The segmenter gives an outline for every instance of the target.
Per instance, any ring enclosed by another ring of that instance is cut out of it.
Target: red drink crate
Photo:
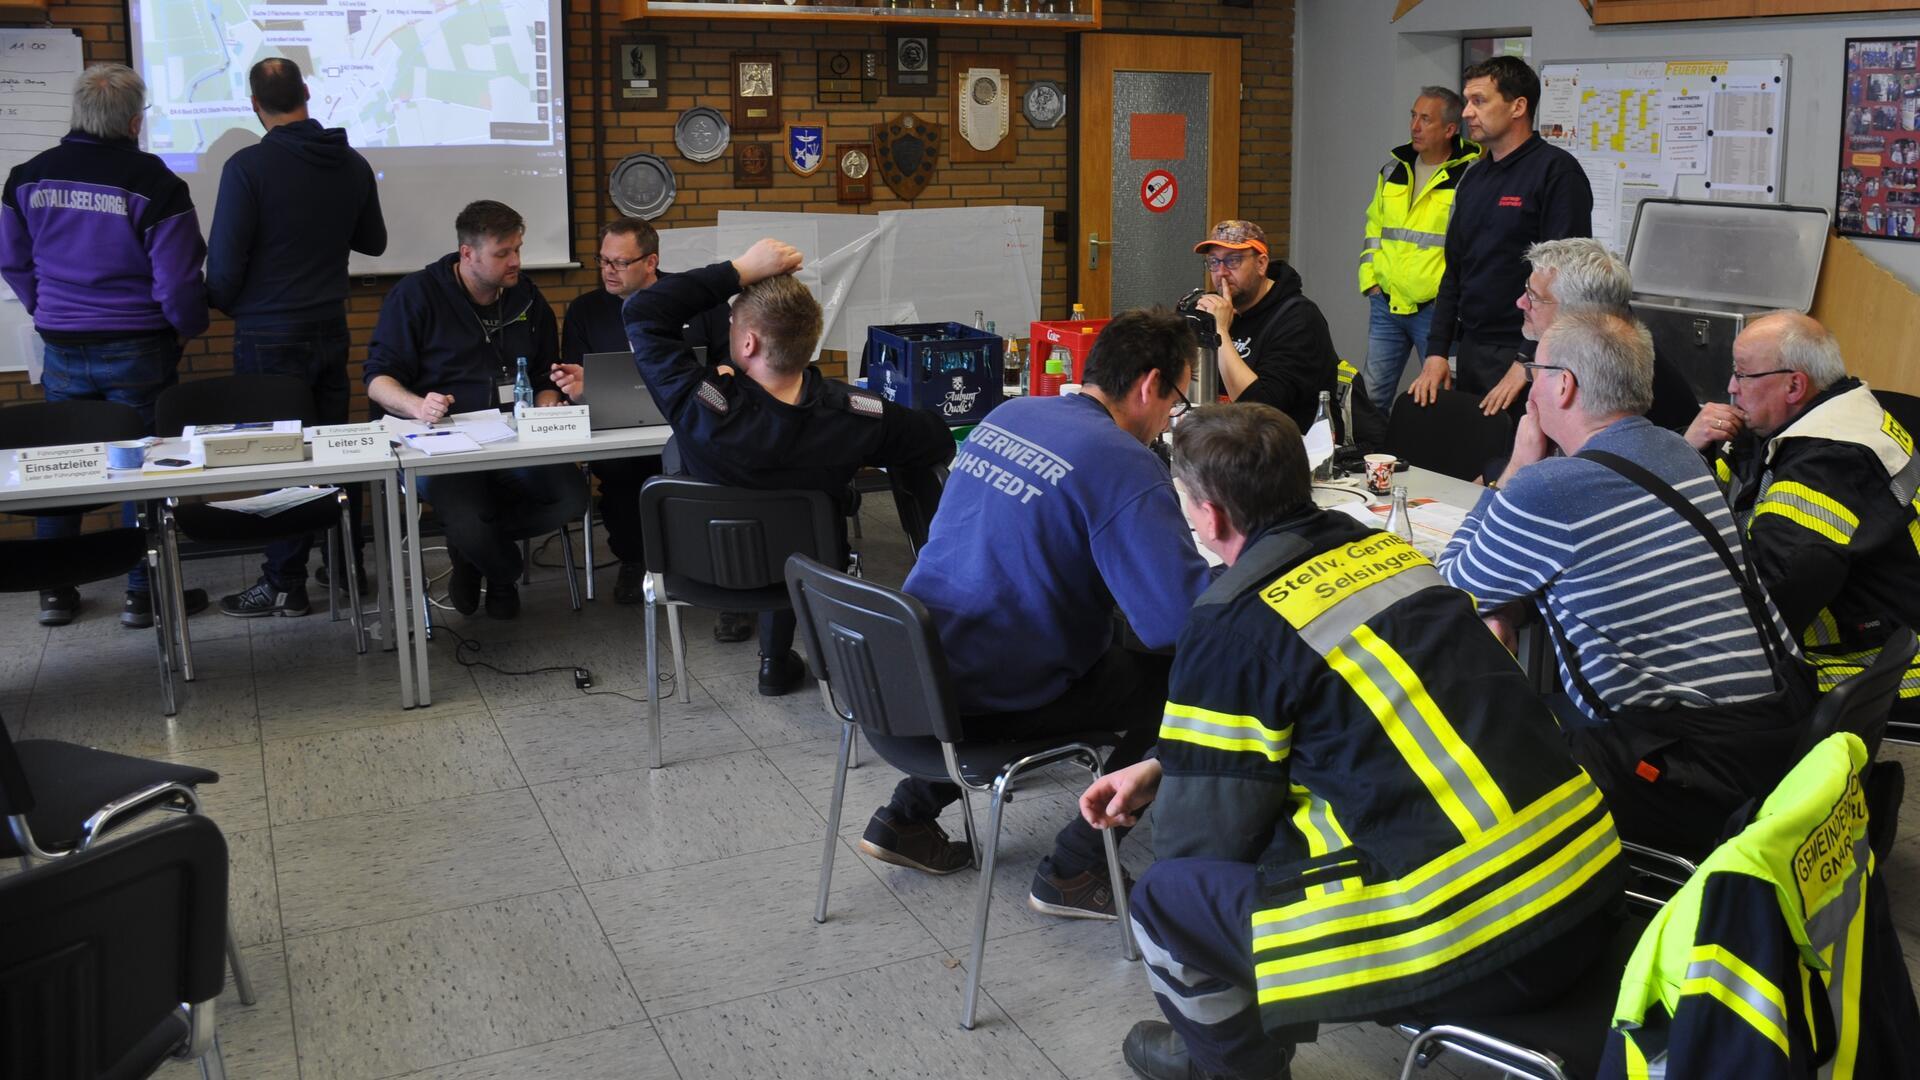
[[[1095,340],[1110,319],[1085,320],[1037,321],[1030,324],[1030,385],[1037,395],[1042,386],[1046,362],[1056,346],[1064,347],[1071,357],[1071,368],[1064,381],[1072,383],[1084,383],[1085,364]]]

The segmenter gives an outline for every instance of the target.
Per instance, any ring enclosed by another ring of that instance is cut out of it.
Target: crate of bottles
[[[1110,319],[1088,320],[1035,321],[1031,323],[1030,372],[1029,384],[1036,394],[1044,393],[1046,362],[1057,348],[1063,348],[1071,360],[1064,382],[1084,384],[1085,366],[1095,339]]]
[[[1004,338],[957,322],[870,326],[864,356],[868,387],[890,402],[937,412],[950,426],[977,423],[1002,402]]]

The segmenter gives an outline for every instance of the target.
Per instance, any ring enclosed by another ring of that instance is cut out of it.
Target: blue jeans
[[[1392,313],[1388,296],[1382,291],[1369,297],[1370,308],[1368,350],[1363,374],[1369,395],[1382,413],[1390,415],[1409,353],[1423,360],[1432,317],[1433,301],[1421,304],[1413,314],[1401,315]]]
[[[162,391],[176,383],[181,347],[170,335],[151,335],[123,340],[69,345],[50,342],[45,344],[44,397],[49,402],[69,400],[105,400],[127,405],[139,411],[150,434],[153,429],[155,401]],[[67,538],[80,534],[80,514],[41,516],[35,522],[36,538]],[[147,569],[142,563],[128,575],[128,591],[148,591]],[[123,520],[129,527],[138,524],[136,504],[123,503]]]
[[[319,424],[347,423],[350,395],[346,364],[351,341],[344,317],[301,322],[280,323],[250,320],[236,321],[233,368],[236,374],[286,375],[301,379],[313,391]],[[276,589],[284,590],[304,586],[314,535],[305,533],[268,542],[261,573]],[[360,486],[348,487],[353,519],[358,522]]]

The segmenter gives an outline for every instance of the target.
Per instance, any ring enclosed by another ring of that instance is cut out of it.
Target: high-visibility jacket
[[[1477,144],[1456,136],[1446,162],[1439,166],[1422,189],[1413,190],[1415,154],[1410,143],[1396,148],[1376,177],[1375,192],[1367,210],[1364,245],[1359,264],[1359,288],[1363,293],[1377,285],[1387,294],[1394,314],[1410,314],[1436,297],[1444,269],[1444,242],[1453,207],[1454,192],[1460,178],[1482,152]]]
[[[1571,759],[1552,714],[1496,639],[1481,625],[1468,596],[1446,584],[1426,557],[1398,536],[1365,528],[1346,516],[1308,508],[1266,530],[1196,603],[1179,642],[1157,751],[1165,773],[1155,801],[1155,848],[1159,858],[1201,856],[1258,863],[1263,898],[1248,930],[1262,1021],[1268,1027],[1365,1017],[1433,999],[1500,969],[1556,938],[1618,898],[1623,886],[1619,843],[1601,793]]]
[[[1868,752],[1858,737],[1842,732],[1823,741],[1783,780],[1744,831],[1718,848],[1649,924],[1626,969],[1601,1070],[1602,1078],[1811,1078],[1843,1080],[1913,1076],[1920,1068],[1920,1019],[1868,837],[1868,806],[1862,780]]]
[[[1920,466],[1911,435],[1862,382],[1849,377],[1816,396],[1806,410],[1761,445],[1749,439],[1735,444],[1734,455],[1716,463],[1736,516],[1745,522],[1750,558],[1790,629],[1798,636],[1823,694],[1872,663],[1884,641],[1900,626],[1920,627],[1920,508],[1914,496],[1920,485]],[[1893,716],[1902,720],[1920,719],[1920,661],[1901,682]]]

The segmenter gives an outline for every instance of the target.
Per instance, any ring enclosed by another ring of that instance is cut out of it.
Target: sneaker
[[[457,612],[463,615],[473,615],[479,608],[482,577],[477,567],[456,556],[452,560],[452,567],[449,579],[448,597]]]
[[[1056,877],[1052,872],[1050,862],[1043,862],[1033,880],[1028,903],[1033,910],[1046,914],[1068,918],[1113,920],[1117,917],[1108,871],[1104,865],[1067,878]],[[1123,869],[1124,887],[1131,889],[1133,882]]]
[[[151,591],[127,591],[120,620],[123,627],[134,629],[146,629],[154,626]],[[183,598],[186,615],[191,616],[205,610],[209,602],[208,593],[203,589],[186,589]]]
[[[883,807],[875,812],[857,846],[860,851],[880,861],[936,875],[947,875],[970,866],[972,861],[971,845],[967,843],[951,841],[937,822],[905,823],[898,821],[890,807]]]
[[[723,643],[736,643],[745,641],[756,632],[755,619],[752,613],[721,611],[713,629],[714,640]]]
[[[520,601],[516,583],[510,581],[503,583],[488,579],[486,591],[486,613],[490,618],[506,620],[515,618],[520,610]]]
[[[614,599],[617,604],[630,605],[641,603],[644,598],[644,585],[647,573],[643,563],[622,561],[619,566],[618,574],[614,588]]]
[[[796,652],[790,649],[783,656],[776,658],[762,658],[758,678],[758,692],[760,696],[775,697],[785,695],[802,685],[808,673],[806,665]]]
[[[73,586],[40,590],[40,606],[37,622],[44,626],[63,626],[72,622],[76,615],[79,602],[79,594]]]
[[[263,577],[255,585],[240,593],[223,597],[220,603],[221,612],[230,616],[245,618],[271,616],[298,617],[308,615],[310,608],[309,599],[304,584],[286,590],[278,589]]]

